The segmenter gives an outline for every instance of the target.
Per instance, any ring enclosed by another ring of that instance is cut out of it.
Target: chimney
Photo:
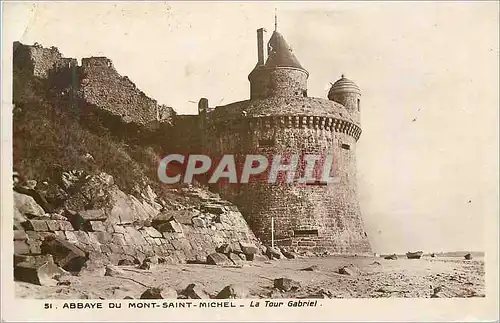
[[[258,64],[256,65],[264,65],[266,57],[265,58],[264,43],[264,34],[266,33],[266,29],[262,28],[261,28],[257,30],[257,35],[258,55]]]

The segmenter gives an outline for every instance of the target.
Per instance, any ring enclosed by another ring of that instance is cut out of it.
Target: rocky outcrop
[[[245,254],[252,255],[259,252],[259,243],[236,207],[230,203],[221,199],[215,194],[194,187],[182,189],[178,193],[179,201],[187,200],[184,204],[177,202],[175,207],[166,208],[161,205],[170,205],[156,196],[148,189],[138,197],[121,191],[109,174],[101,173],[92,175],[81,173],[62,186],[66,197],[60,207],[51,214],[45,214],[31,197],[16,193],[15,207],[20,225],[14,232],[15,254],[33,255],[51,254],[58,266],[71,271],[87,270],[87,260],[97,258],[104,263],[119,265],[141,263],[146,267],[162,263],[172,264],[191,262],[199,262],[223,265],[240,265],[247,260]],[[222,248],[227,250],[227,254],[215,253]]]

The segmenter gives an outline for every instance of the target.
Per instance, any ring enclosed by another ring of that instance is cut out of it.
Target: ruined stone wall
[[[83,100],[98,107],[121,117],[124,122],[132,122],[140,124],[145,124],[151,121],[156,120],[160,109],[165,111],[164,107],[160,107],[156,100],[151,99],[134,84],[128,77],[120,75],[113,66],[111,60],[103,57],[82,58],[82,65],[80,73],[81,83],[81,93]],[[169,115],[162,111],[163,118],[167,119],[174,114],[173,109]]]
[[[265,98],[273,96],[299,97],[303,97],[307,96],[307,82],[308,74],[303,70],[292,68],[274,68],[270,69],[264,68],[260,68],[253,71],[249,76],[251,92],[251,99],[256,99]]]
[[[332,175],[339,175],[342,181],[337,184],[322,185],[318,182],[314,185],[294,184],[269,184],[261,181],[240,185],[222,184],[220,188],[221,195],[237,204],[255,234],[264,242],[269,242],[271,238],[271,217],[275,222],[275,237],[278,245],[291,246],[318,251],[325,249],[335,252],[344,253],[369,252],[370,248],[363,225],[357,199],[355,149],[356,141],[360,134],[360,128],[344,120],[326,117],[304,116],[271,116],[256,118],[243,118],[229,122],[213,123],[210,149],[222,153],[244,154],[249,153],[268,155],[292,153],[323,154],[330,151],[335,157]],[[302,230],[317,230],[317,233],[308,233]]]

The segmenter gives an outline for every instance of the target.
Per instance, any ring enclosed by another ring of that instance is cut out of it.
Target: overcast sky
[[[196,113],[199,97],[207,97],[211,107],[249,98],[248,74],[256,64],[256,29],[263,26],[272,33],[275,7],[278,13],[278,29],[292,47],[300,62],[309,72],[308,92],[310,96],[326,97],[330,82],[334,82],[343,73],[358,84],[362,90],[361,112],[363,132],[357,147],[359,192],[365,226],[375,250],[380,252],[431,251],[468,249],[484,250],[483,231],[484,221],[498,216],[498,74],[499,68],[498,1],[480,3],[452,2],[320,3],[209,3],[205,2],[141,3],[4,3],[4,28],[9,28],[9,36],[4,41],[19,40],[27,45],[37,42],[45,46],[57,46],[65,57],[107,56],[112,59],[119,73],[127,76],[149,96],[172,107],[179,113]]]

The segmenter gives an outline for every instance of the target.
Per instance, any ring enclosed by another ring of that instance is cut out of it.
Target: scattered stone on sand
[[[300,283],[291,279],[287,278],[278,278],[274,280],[274,287],[280,290],[281,291],[285,291],[287,292],[292,290],[296,290],[300,288]]]
[[[229,266],[233,265],[233,262],[225,255],[221,253],[213,253],[207,256],[207,264],[222,266]]]
[[[149,288],[141,294],[140,299],[177,299],[178,296],[176,291],[175,290],[171,288],[167,288],[153,287],[154,288]]]
[[[209,299],[210,297],[201,287],[193,283],[191,285],[190,283],[182,293],[184,295],[188,297],[186,298],[193,299]]]
[[[43,254],[51,254],[56,264],[64,269],[72,272],[76,272],[80,271],[87,261],[87,257],[85,253],[79,248],[73,244],[65,240],[58,238],[54,236],[47,236],[43,241],[41,246],[41,250]]]
[[[16,280],[35,284],[43,286],[56,286],[57,282],[56,277],[65,273],[65,271],[58,267],[54,262],[52,256],[48,255],[44,255],[42,256],[30,256],[25,258],[24,260],[17,263],[14,268],[14,277]]]
[[[352,264],[350,264],[339,268],[338,271],[338,273],[345,275],[353,276],[357,276],[361,274],[361,273],[360,269],[356,266]]]
[[[124,271],[112,265],[107,265],[105,268],[105,276],[108,276],[115,277],[124,275]]]
[[[301,269],[301,271],[316,271],[320,268],[316,265],[314,265]]]
[[[239,284],[232,284],[225,287],[217,294],[215,298],[218,299],[242,299],[246,298],[250,294],[249,293],[247,288]]]

